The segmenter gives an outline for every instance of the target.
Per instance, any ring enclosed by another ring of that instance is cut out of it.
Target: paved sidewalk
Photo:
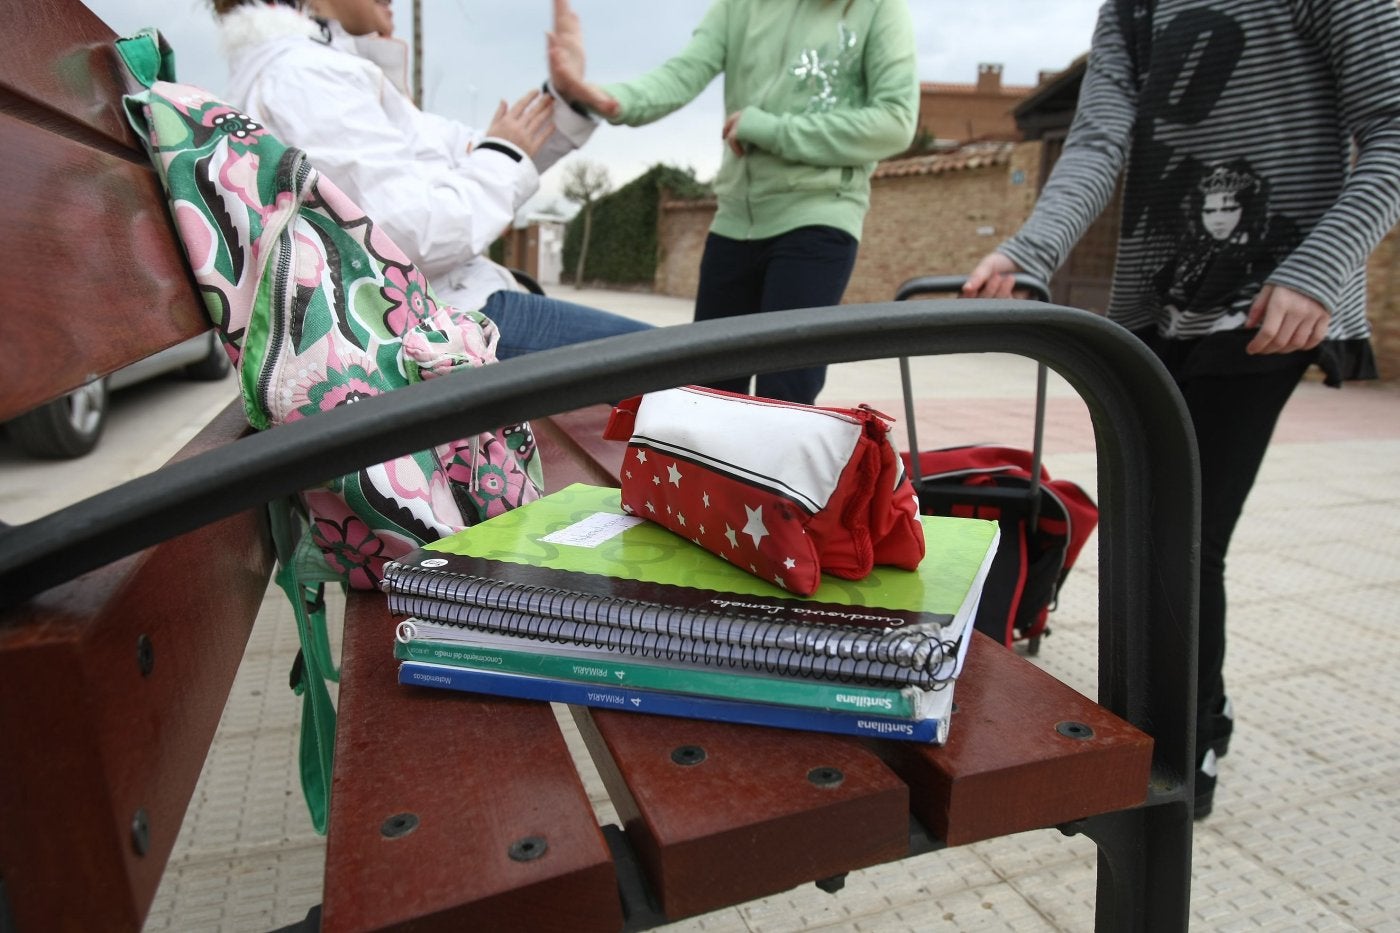
[[[1231,630],[1227,677],[1239,720],[1210,819],[1197,825],[1192,906],[1193,929],[1204,931],[1268,930],[1400,931],[1400,607],[1400,387],[1350,385],[1340,392],[1307,381],[1287,407],[1236,538],[1230,564]],[[272,591],[251,642],[220,731],[147,926],[149,931],[263,930],[300,920],[319,899],[324,842],[309,829],[295,772],[299,707],[285,685],[297,635],[279,593]],[[1090,841],[1041,830],[854,873],[835,897],[811,887],[677,924],[682,931],[1091,931],[1096,849]],[[985,354],[914,361],[920,445],[989,442],[1029,445],[1035,365],[1019,357]],[[1097,550],[1091,543],[1070,577],[1036,664],[1091,696],[1095,686]],[[1052,473],[1096,489],[1094,442],[1087,412],[1072,390],[1052,376],[1044,462]],[[823,403],[866,403],[893,414],[902,411],[896,363],[883,361],[832,367]],[[574,290],[564,285],[552,293],[666,325],[690,320],[690,302],[642,294]],[[596,778],[590,787],[602,820],[614,819]]]

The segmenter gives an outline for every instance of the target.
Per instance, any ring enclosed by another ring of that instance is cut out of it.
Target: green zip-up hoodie
[[[912,21],[906,0],[715,0],[682,53],[634,81],[604,87],[621,105],[614,122],[639,125],[655,121],[694,99],[722,71],[726,114],[742,111],[737,133],[747,153],[739,158],[727,147],[714,185],[719,205],[711,231],[736,240],[766,238],[808,225],[829,225],[858,238],[869,203],[870,177],[878,160],[901,152],[911,144],[917,120],[919,93]]]

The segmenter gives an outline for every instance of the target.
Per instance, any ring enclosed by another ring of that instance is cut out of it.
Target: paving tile
[[[1090,851],[1081,857],[1048,865],[1036,871],[1014,877],[1009,882],[1053,929],[1068,931],[1089,930],[1094,928],[1097,878],[1096,856]]]
[[[970,848],[993,869],[998,876],[1005,880],[1014,880],[1069,863],[1083,863],[1093,868],[1097,850],[1093,842],[1084,836],[1067,836],[1057,830],[1047,829],[1017,834],[973,844]]]
[[[1364,787],[1352,792],[1315,797],[1301,805],[1258,811],[1249,821],[1230,821],[1211,829],[1248,854],[1257,889],[1290,892],[1282,904],[1273,905],[1275,910],[1285,906],[1300,915],[1335,916],[1339,925],[1331,928],[1373,930],[1377,924],[1394,922],[1395,914],[1388,908],[1395,903],[1394,879],[1400,871],[1400,796],[1392,779],[1386,787]],[[1208,861],[1199,867],[1206,873],[1212,867]]]

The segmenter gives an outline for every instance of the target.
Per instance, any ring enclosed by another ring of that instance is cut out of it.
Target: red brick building
[[[942,148],[977,140],[1017,140],[1021,137],[1013,113],[1014,108],[1034,89],[1029,86],[1002,85],[1003,66],[999,64],[980,64],[975,84],[922,82],[916,148]]]

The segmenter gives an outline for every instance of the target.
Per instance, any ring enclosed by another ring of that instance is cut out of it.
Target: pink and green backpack
[[[485,315],[440,304],[412,261],[366,213],[315,168],[302,151],[283,144],[254,119],[198,88],[158,79],[174,76],[154,34],[145,33],[120,42],[124,59],[147,87],[127,98],[128,118],[147,142],[169,197],[172,215],[210,316],[237,370],[249,425],[263,430],[420,381],[494,362],[497,328]],[[542,471],[528,423],[458,440],[345,475],[302,493],[313,538],[330,566],[353,588],[377,587],[383,564],[419,546],[539,497]]]

